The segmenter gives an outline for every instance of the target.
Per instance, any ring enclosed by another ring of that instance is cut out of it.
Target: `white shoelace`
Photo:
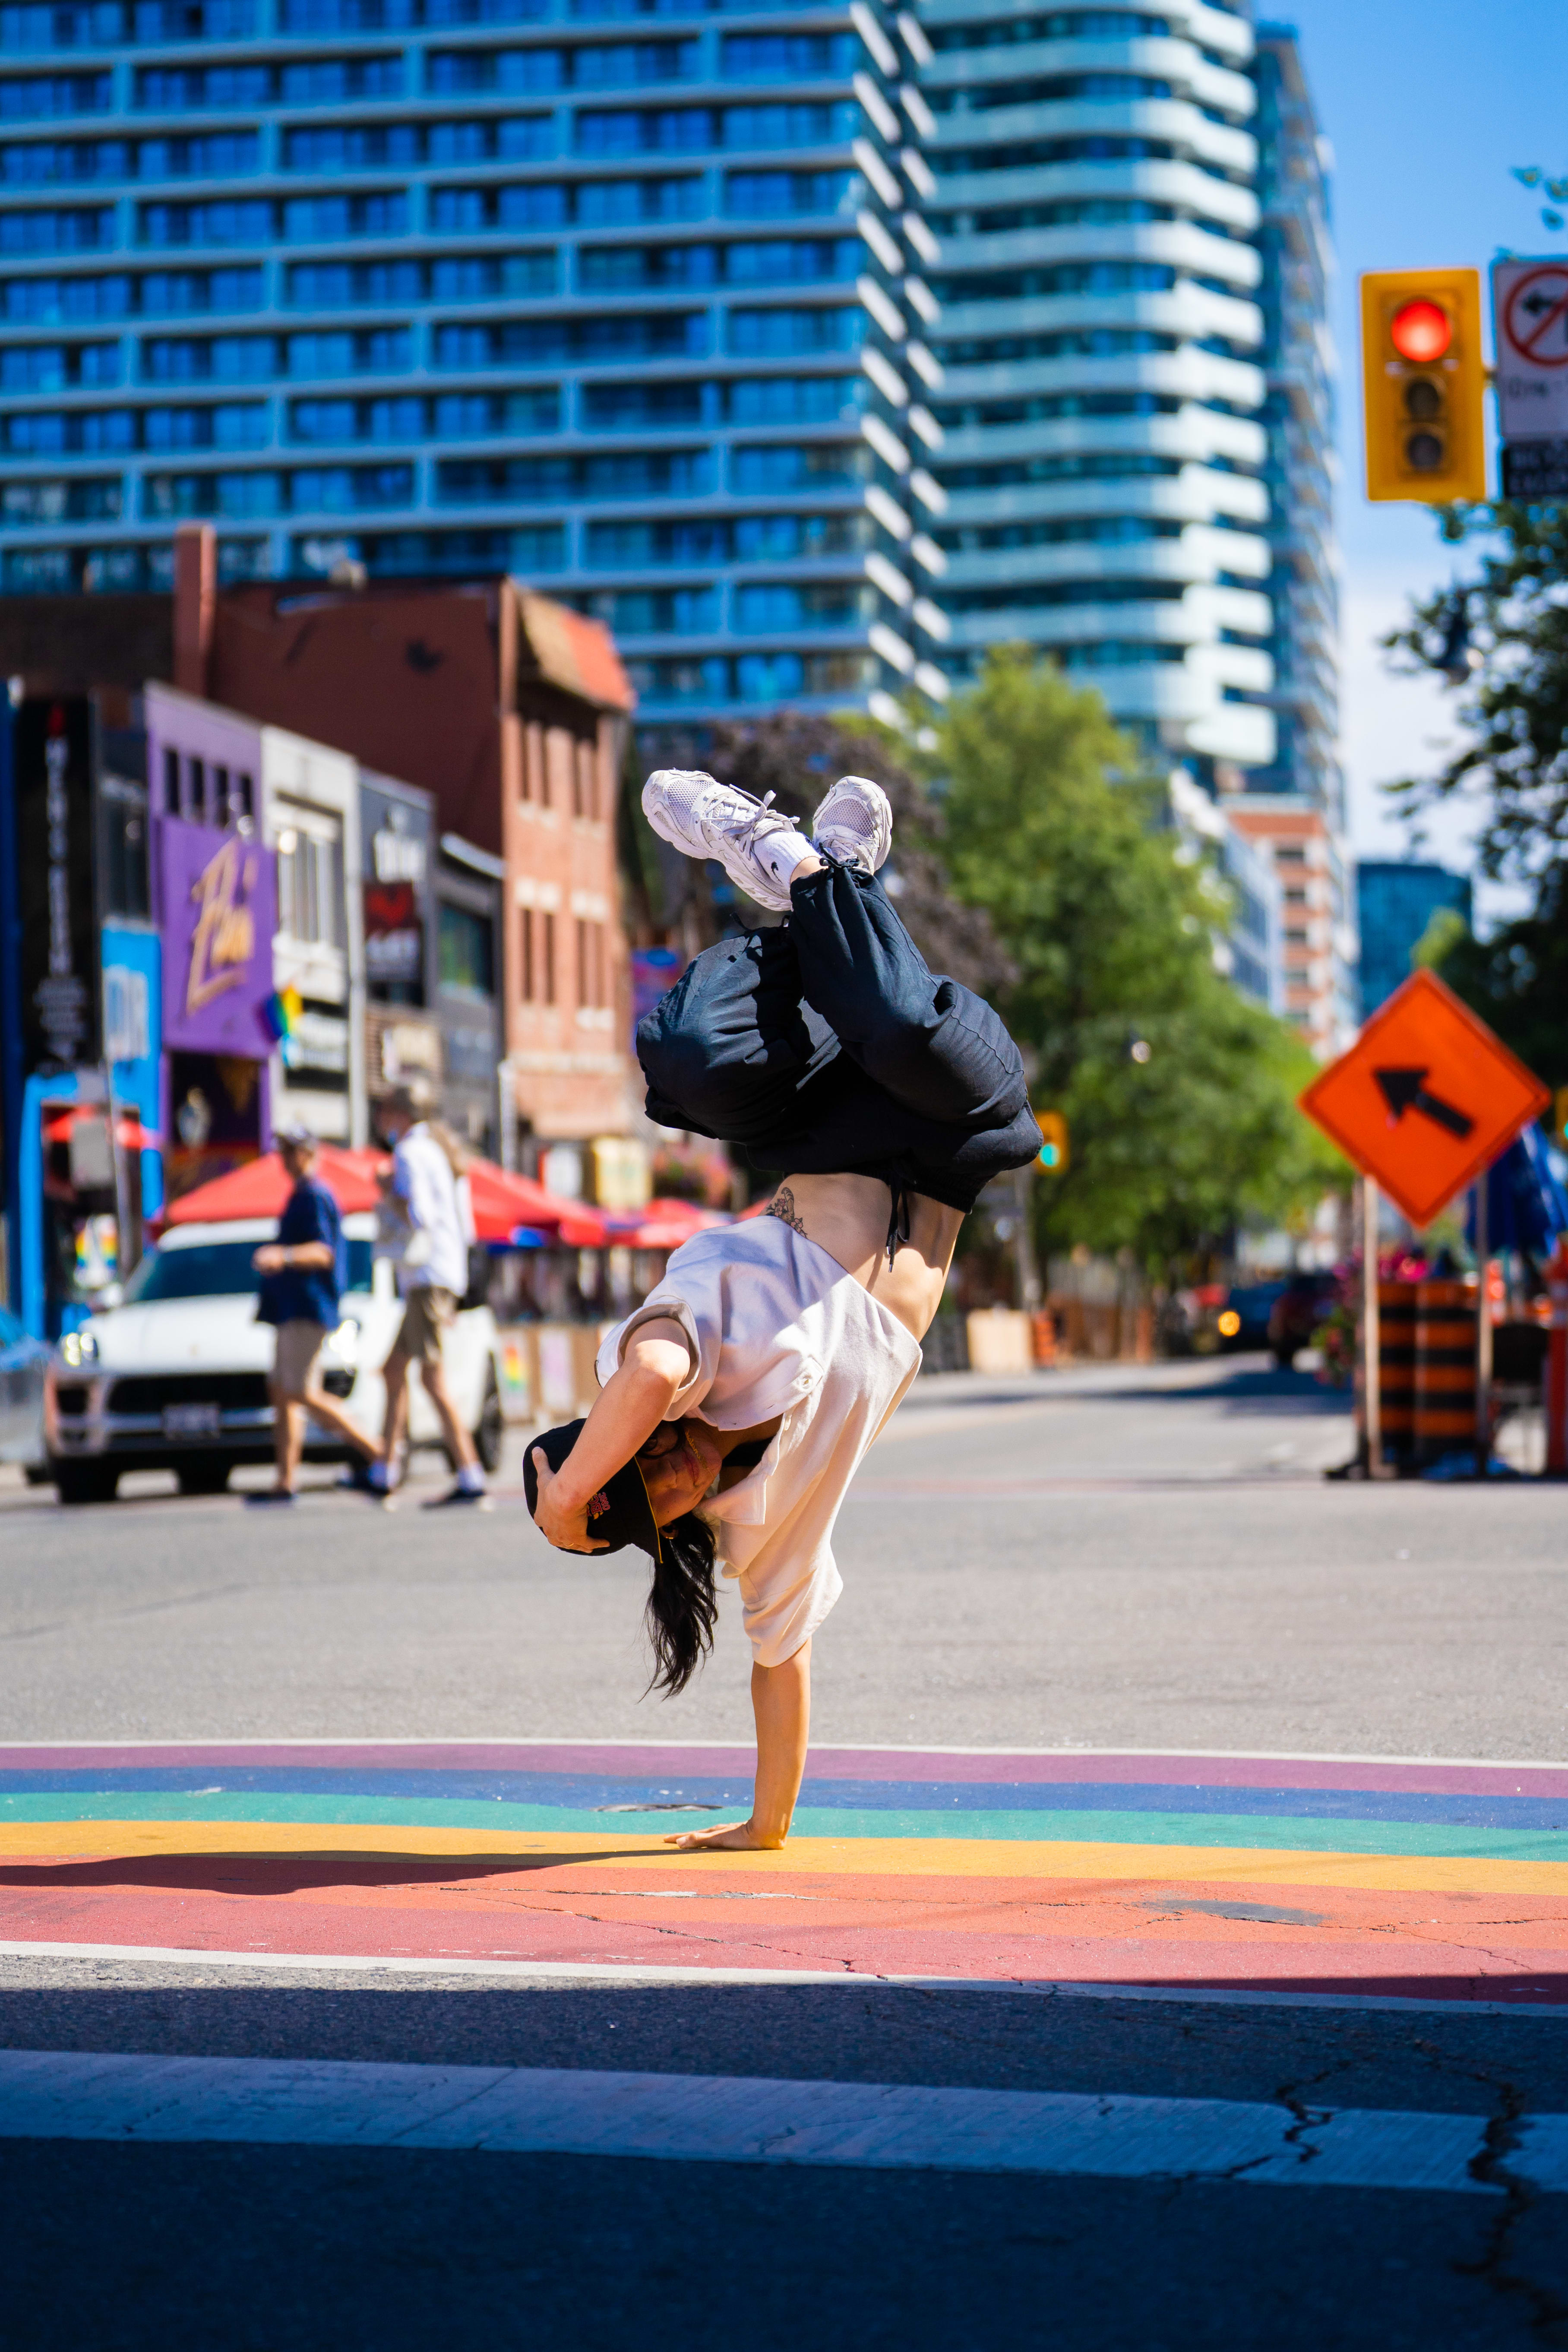
[[[716,820],[716,827],[743,853],[754,854],[760,842],[783,832],[799,832],[793,821],[771,807],[776,795],[771,790],[748,815],[739,818]]]

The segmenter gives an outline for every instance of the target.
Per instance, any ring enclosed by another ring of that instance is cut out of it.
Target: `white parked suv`
[[[63,1340],[44,1383],[44,1433],[49,1470],[64,1504],[110,1500],[121,1471],[171,1468],[185,1494],[219,1492],[238,1465],[272,1462],[273,1411],[268,1387],[275,1345],[272,1327],[257,1322],[258,1280],[250,1263],[257,1245],[276,1238],[275,1220],[176,1225],[143,1257],[127,1284],[124,1300]],[[370,1434],[380,1434],[384,1397],[381,1372],[402,1314],[390,1260],[372,1256],[376,1218],[357,1213],[342,1219],[350,1276],[321,1362],[324,1386]],[[469,1426],[487,1471],[499,1465],[502,1427],[496,1326],[488,1305],[462,1309],[446,1340],[446,1370],[453,1403]],[[440,1424],[416,1370],[410,1380],[409,1442],[416,1447],[441,1446]],[[304,1458],[321,1463],[348,1458],[342,1443],[308,1423]]]

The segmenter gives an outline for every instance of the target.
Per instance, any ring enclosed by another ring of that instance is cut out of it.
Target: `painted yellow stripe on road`
[[[1261,1885],[1568,1898],[1568,1864],[1445,1856],[1372,1855],[1297,1850],[1054,1842],[797,1838],[776,1853],[682,1853],[658,1842],[602,1833],[489,1832],[388,1825],[94,1821],[76,1823],[15,1823],[0,1832],[0,1864],[96,1859],[132,1861],[223,1854],[265,1859],[350,1861],[395,1855],[417,1864],[482,1859],[560,1867],[576,1858],[601,1870],[622,1864],[644,1874],[655,1861],[681,1868],[848,1879],[930,1877],[959,1880],[1148,1882],[1167,1885],[1181,1879]]]

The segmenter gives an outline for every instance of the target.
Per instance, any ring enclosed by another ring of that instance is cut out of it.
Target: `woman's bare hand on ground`
[[[594,1540],[589,1537],[586,1502],[574,1510],[564,1507],[552,1494],[559,1483],[559,1474],[552,1472],[542,1448],[534,1448],[531,1456],[539,1480],[534,1522],[554,1548],[591,1554],[607,1549],[605,1542]]]
[[[765,1836],[748,1821],[700,1830],[669,1834],[664,1842],[682,1851],[711,1850],[775,1850],[782,1847],[785,1841],[784,1832],[774,1836]]]

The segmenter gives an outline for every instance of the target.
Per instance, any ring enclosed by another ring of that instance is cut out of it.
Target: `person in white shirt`
[[[473,1439],[454,1407],[445,1376],[443,1345],[468,1287],[471,1210],[465,1215],[467,1183],[425,1116],[425,1106],[409,1087],[398,1087],[378,1108],[382,1131],[395,1146],[388,1199],[406,1230],[398,1259],[398,1286],[405,1303],[403,1318],[383,1372],[386,1393],[382,1459],[373,1463],[362,1481],[391,1505],[407,1417],[408,1372],[415,1363],[438,1417],[457,1472],[454,1486],[425,1507],[492,1508]]]
[[[715,1558],[738,1585],[752,1654],[759,1761],[750,1818],[669,1841],[683,1847],[778,1847],[786,1838],[806,1759],[811,1642],[843,1588],[832,1547],[833,1526],[854,1470],[921,1369],[921,1339],[938,1309],[963,1218],[990,1177],[1029,1161],[1041,1147],[1016,1048],[988,1005],[926,968],[876,877],[890,845],[891,812],[874,782],[843,778],[816,812],[813,840],[763,803],[700,774],[661,771],[645,787],[644,806],[655,829],[693,856],[718,857],[752,898],[789,920],[706,951],[637,1031],[651,1117],[722,1138],[761,1167],[784,1171],[764,1219],[701,1234],[670,1256],[663,1281],[599,1349],[600,1394],[586,1420],[544,1433],[525,1460],[525,1488],[536,1524],[557,1548],[587,1553],[637,1543],[655,1562],[647,1611],[658,1686],[678,1692],[712,1643]]]

